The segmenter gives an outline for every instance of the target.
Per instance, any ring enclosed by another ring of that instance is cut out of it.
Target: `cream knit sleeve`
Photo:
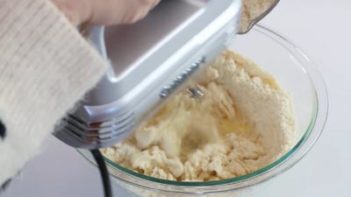
[[[49,0],[0,0],[0,131],[0,185],[13,176],[24,166],[27,161],[35,155],[45,137],[52,132],[55,124],[77,100],[81,98],[85,92],[92,88],[98,81],[105,71],[105,63],[58,10]]]

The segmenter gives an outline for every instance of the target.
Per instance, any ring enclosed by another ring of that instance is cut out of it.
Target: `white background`
[[[329,118],[323,135],[308,155],[294,167],[282,175],[273,179],[270,184],[266,185],[260,196],[269,197],[310,197],[314,196],[323,197],[351,197],[351,191],[351,55],[351,0],[282,0],[278,6],[262,23],[283,34],[305,51],[317,64],[318,68],[324,76],[328,86],[330,105]],[[50,136],[43,153],[29,164],[18,178],[16,178],[6,193],[0,196],[9,197],[72,197],[93,197],[102,196],[98,172],[74,150]],[[128,196],[114,185],[116,196]]]

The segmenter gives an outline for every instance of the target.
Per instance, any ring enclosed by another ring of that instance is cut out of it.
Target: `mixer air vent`
[[[135,118],[134,113],[130,112],[125,114],[119,115],[112,119],[106,121],[96,122],[87,122],[79,118],[73,114],[69,114],[68,116],[64,118],[62,123],[63,127],[62,132],[65,132],[79,144],[82,145],[77,147],[82,147],[96,145],[100,147],[111,145],[122,139],[126,137],[130,130],[134,127],[135,123]]]

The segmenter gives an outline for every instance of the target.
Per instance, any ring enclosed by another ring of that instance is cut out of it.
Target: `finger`
[[[77,26],[86,21],[89,19],[91,10],[88,1],[84,0],[83,1],[77,0],[52,0],[52,1],[56,6],[66,17],[71,23]]]
[[[159,4],[160,0],[154,0],[152,4],[151,9],[155,8],[158,4]]]
[[[116,24],[128,24],[136,22],[144,17],[160,0],[106,0],[100,1],[95,1],[94,0],[95,4],[93,12],[93,16],[91,22],[95,24],[109,25]]]
[[[137,3],[138,8],[133,10],[137,11],[136,13],[135,11],[133,16],[133,13],[133,12],[128,12],[130,13],[129,18],[128,16],[126,20],[124,20],[124,23],[131,24],[129,23],[134,23],[145,17],[150,11],[151,10],[161,1],[159,0],[136,0],[135,3]]]

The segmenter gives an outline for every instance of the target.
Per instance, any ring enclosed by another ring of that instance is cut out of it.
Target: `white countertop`
[[[351,197],[351,118],[350,114],[351,108],[351,0],[284,0],[278,6],[262,23],[283,34],[304,50],[314,60],[325,79],[328,87],[330,104],[328,121],[322,136],[309,154],[300,162],[290,170],[275,178],[262,189],[262,196],[269,197],[309,197],[313,196],[324,197]],[[94,197],[101,196],[100,178],[96,169],[87,162],[73,149],[67,146],[50,136],[45,151],[28,165],[19,177],[15,179],[3,197],[72,197]],[[116,184],[114,188],[116,196],[128,196]]]

